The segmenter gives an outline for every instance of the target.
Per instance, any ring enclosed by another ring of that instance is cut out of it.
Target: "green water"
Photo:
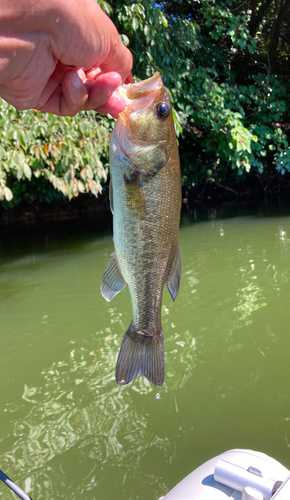
[[[128,290],[123,291],[109,304],[100,296],[99,287],[101,278],[113,250],[110,221],[104,221],[102,227],[95,220],[58,222],[52,225],[30,226],[22,224],[0,230],[0,431],[0,468],[13,479],[35,500],[159,499],[187,474],[206,460],[228,449],[237,447],[254,449],[269,454],[290,468],[290,341],[289,328],[290,306],[290,210],[263,207],[256,209],[236,208],[189,212],[183,216],[180,232],[181,253],[183,266],[181,288],[175,305],[166,290],[163,305],[163,327],[165,334],[166,377],[162,389],[156,388],[140,377],[128,386],[118,387],[114,378],[115,364],[123,335],[131,320],[131,306]],[[0,500],[17,498],[1,482]],[[162,399],[155,399],[158,391]]]

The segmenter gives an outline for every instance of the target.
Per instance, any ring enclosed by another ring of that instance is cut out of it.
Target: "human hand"
[[[35,109],[60,115],[74,116],[80,110],[94,110],[116,116],[125,108],[125,102],[115,90],[126,78],[132,68],[132,57],[130,52],[122,43],[114,25],[94,0],[0,0],[0,75],[0,96],[18,109]]]

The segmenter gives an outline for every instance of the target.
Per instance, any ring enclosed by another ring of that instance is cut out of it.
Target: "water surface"
[[[35,500],[82,499],[158,500],[188,473],[205,461],[228,449],[239,447],[262,451],[274,457],[290,468],[289,330],[290,228],[290,210],[265,206],[255,209],[234,207],[227,209],[189,210],[183,217],[180,232],[181,253],[183,266],[180,292],[175,304],[165,290],[162,317],[165,340],[166,375],[162,389],[156,388],[140,377],[124,388],[117,386],[114,375],[117,356],[123,336],[131,320],[131,306],[128,290],[124,290],[109,304],[101,297],[99,289],[101,278],[113,250],[110,221],[62,221],[51,226],[20,225],[0,229],[0,395],[0,468],[13,479]],[[0,499],[16,498],[1,482]]]

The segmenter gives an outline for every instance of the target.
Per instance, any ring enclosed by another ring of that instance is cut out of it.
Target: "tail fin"
[[[163,386],[165,372],[164,349],[164,338],[162,329],[157,335],[149,335],[145,332],[134,331],[130,326],[124,337],[118,357],[116,369],[116,380],[119,385],[126,385],[139,375],[143,375],[152,383],[156,386]]]

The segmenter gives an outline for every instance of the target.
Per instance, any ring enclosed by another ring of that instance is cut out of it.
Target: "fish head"
[[[115,131],[116,136],[123,153],[129,160],[134,168],[143,172],[151,174],[155,173],[166,164],[170,156],[172,140],[176,142],[176,138],[174,128],[170,96],[163,83],[159,71],[149,79],[133,84],[124,85],[120,86],[118,90],[120,94],[125,100],[127,105],[124,111],[120,113]]]

